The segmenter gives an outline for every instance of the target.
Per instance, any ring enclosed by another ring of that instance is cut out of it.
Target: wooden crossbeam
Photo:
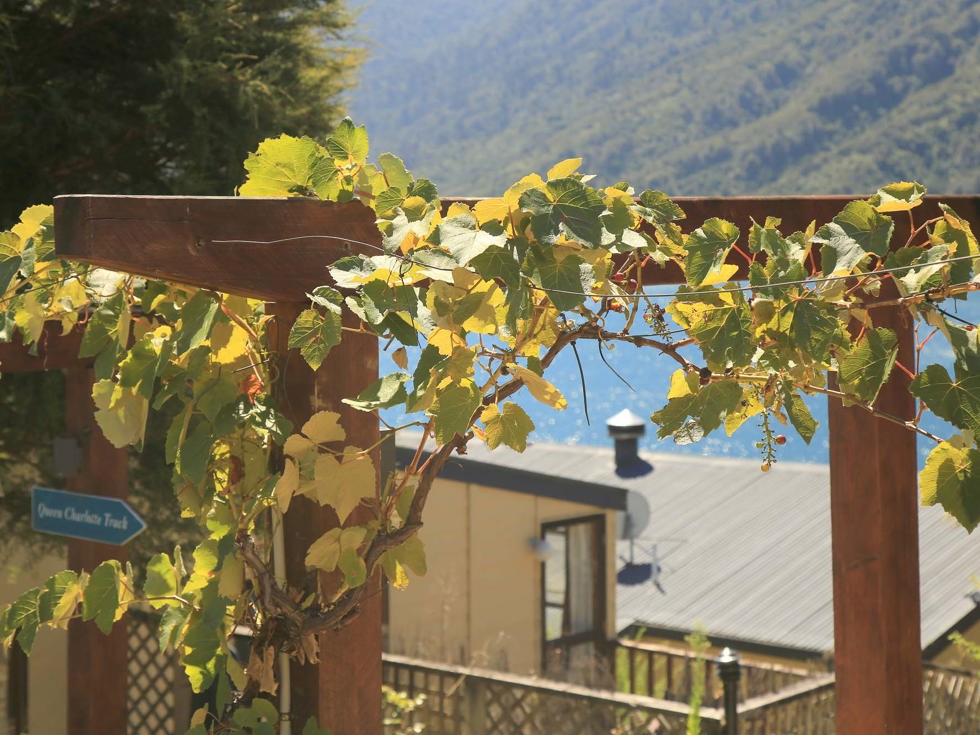
[[[231,197],[169,197],[68,195],[55,197],[55,229],[59,256],[107,268],[275,302],[302,302],[313,288],[329,281],[324,268],[341,254],[353,254],[361,242],[376,243],[378,235],[373,213],[358,202],[335,204],[300,198],[280,199],[255,199]]]
[[[33,372],[81,368],[90,363],[91,359],[81,359],[77,357],[81,343],[82,331],[78,328],[63,336],[61,325],[56,322],[47,322],[33,352],[23,345],[20,333],[16,334],[10,342],[0,342],[0,373]]]

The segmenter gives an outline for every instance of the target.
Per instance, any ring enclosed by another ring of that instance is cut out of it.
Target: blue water
[[[564,395],[569,403],[567,409],[558,411],[539,403],[524,391],[516,399],[536,424],[531,441],[599,446],[609,446],[605,421],[625,407],[645,419],[665,405],[670,376],[679,366],[675,361],[652,350],[621,344],[603,352],[607,362],[628,383],[629,387],[603,362],[595,342],[579,342],[578,352],[585,378],[584,392],[575,355],[567,348],[547,371],[546,376]],[[721,428],[694,444],[677,445],[670,438],[661,440],[656,437],[656,425],[648,422],[646,436],[640,440],[642,450],[722,457],[762,458],[755,444],[762,436],[756,419],[750,419],[729,438]],[[828,462],[827,399],[821,396],[806,398],[811,412],[820,425],[808,446],[791,426],[777,427],[787,438],[787,443],[779,449],[778,458],[784,461],[823,463]],[[921,367],[937,362],[946,365],[951,372],[952,353],[942,335],[936,335],[922,350]],[[980,294],[948,309],[976,323],[980,318]],[[951,426],[927,413],[923,420],[922,427],[944,437],[954,433]],[[920,436],[918,444],[920,466],[934,444]],[[381,374],[398,370],[388,358],[382,358]],[[387,421],[397,424],[403,419],[396,410],[384,413]],[[695,351],[688,355],[694,362],[701,363]]]

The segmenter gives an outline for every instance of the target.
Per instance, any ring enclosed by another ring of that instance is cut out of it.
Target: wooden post
[[[382,614],[379,576],[375,575],[366,583],[373,589],[354,620],[341,630],[320,633],[320,663],[300,666],[294,663],[291,669],[292,718],[299,729],[311,715],[334,735],[380,735],[382,728],[381,697],[382,676],[381,655]],[[297,350],[287,350],[288,331],[305,304],[281,303],[266,307],[276,317],[269,328],[270,346],[279,357],[277,397],[281,408],[298,430],[311,414],[323,410],[340,411],[349,442],[360,447],[376,446],[379,436],[377,420],[373,414],[352,410],[341,403],[342,398],[356,395],[378,378],[378,355],[376,337],[348,333],[316,372],[311,371]],[[285,517],[287,579],[291,587],[311,586],[304,560],[308,546],[338,522],[335,514],[300,496],[294,498]],[[372,517],[370,509],[361,506],[353,511],[349,523],[367,522]],[[320,583],[326,590],[331,584],[330,575],[321,575]],[[345,326],[356,325],[350,314],[345,315]],[[379,452],[374,452],[375,467],[379,461]]]
[[[829,406],[832,542],[835,636],[836,702],[836,733],[845,735],[921,735],[923,725],[919,593],[917,461],[915,433],[855,407],[844,408],[832,397]],[[901,309],[878,309],[874,311],[875,325],[893,329],[899,338],[899,360],[908,367],[914,366],[914,335],[910,316]],[[915,401],[908,391],[909,378],[897,369],[880,393],[876,406],[905,420],[915,416]]]
[[[107,637],[92,622],[71,621],[68,631],[68,735],[99,735],[103,733],[123,733],[127,732],[128,633],[125,619],[117,623]],[[67,431],[79,441],[83,449],[83,464],[79,472],[67,481],[68,490],[125,499],[128,494],[128,450],[113,448],[95,422],[92,395],[93,376],[91,368],[80,366],[66,371],[65,401]],[[124,547],[70,539],[68,546],[68,567],[76,571],[91,571],[103,561],[111,559],[127,560]]]

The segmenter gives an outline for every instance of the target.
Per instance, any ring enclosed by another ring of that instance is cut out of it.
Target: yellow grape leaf
[[[75,579],[68,584],[60,599],[54,608],[52,615],[51,625],[56,628],[67,629],[70,620],[74,618],[78,605],[83,601],[83,591],[84,587],[81,579]]]
[[[397,590],[405,590],[408,586],[409,580],[404,568],[399,562],[393,561],[386,565],[386,574],[392,586]]]
[[[36,205],[27,208],[21,214],[19,223],[12,228],[12,232],[18,236],[23,244],[28,238],[35,237],[41,229],[45,220],[53,217],[53,205]]]
[[[332,411],[320,411],[309,418],[303,426],[301,430],[303,434],[315,443],[326,443],[342,441],[346,440],[346,433],[340,425],[340,414]]]
[[[490,221],[502,221],[507,218],[509,211],[508,206],[501,197],[481,200],[473,206],[473,214],[480,225]]]
[[[485,442],[491,450],[495,449],[502,443],[519,452],[525,451],[527,443],[527,437],[534,428],[534,424],[521,407],[514,403],[509,402],[504,404],[502,412],[496,404],[492,404],[482,411],[480,419],[485,424]]]
[[[547,173],[547,178],[550,180],[568,177],[578,170],[582,163],[582,158],[568,158],[554,165]]]
[[[293,434],[288,437],[284,443],[283,450],[286,455],[297,459],[302,458],[308,452],[316,448],[314,443],[304,436],[297,434]]]
[[[280,512],[285,513],[289,506],[293,496],[299,488],[299,471],[296,463],[287,458],[283,472],[276,484],[274,492]]]
[[[88,303],[89,299],[88,295],[84,287],[77,278],[71,278],[54,291],[52,298],[52,304],[57,310],[67,313],[75,313],[83,306]]]
[[[449,356],[453,354],[454,350],[458,347],[466,347],[465,339],[454,331],[443,327],[435,327],[429,334],[427,338],[429,343],[435,347],[441,354]]]
[[[526,387],[537,400],[556,409],[561,410],[567,407],[567,401],[558,389],[545,379],[527,368],[513,363],[508,363],[509,370],[515,377],[523,381]]]
[[[338,462],[334,457],[327,455],[322,456],[317,459],[315,474],[316,480],[316,496],[321,505],[328,505],[334,508],[341,523],[344,523],[363,497],[374,497],[377,478],[373,461],[370,456],[354,447],[345,447],[343,459]]]
[[[746,421],[750,418],[757,415],[762,412],[763,407],[755,392],[743,392],[743,397],[737,407],[726,414],[724,423],[726,434],[730,436]]]
[[[247,332],[236,324],[229,322],[217,322],[212,328],[209,340],[212,351],[212,358],[215,362],[227,366],[232,370],[249,364],[249,358],[247,350],[249,342],[249,338]]]
[[[219,573],[218,589],[219,595],[228,599],[233,600],[237,599],[244,589],[244,567],[240,558],[233,554],[228,554],[225,558]]]
[[[317,568],[328,572],[336,569],[341,551],[339,543],[341,528],[333,528],[326,532],[309,547],[304,562],[307,568]]]
[[[606,187],[602,192],[606,200],[607,204],[613,200],[618,200],[620,199],[629,204],[632,204],[634,198],[629,191],[625,191],[614,187]]]
[[[922,198],[926,192],[925,188],[916,182],[897,182],[882,188],[868,200],[879,213],[888,213],[908,211],[922,204]]]
[[[546,189],[545,181],[537,174],[531,174],[524,177],[507,189],[502,199],[509,209],[519,209],[519,201],[522,194],[527,190],[533,188],[537,188],[542,190]]]
[[[404,255],[408,255],[413,250],[420,247],[420,246],[423,241],[414,231],[408,231],[403,238],[399,245],[399,249]]]
[[[699,288],[727,282],[738,272],[738,266],[734,264],[722,264],[718,270],[709,272],[699,286]]]
[[[468,215],[472,214],[469,206],[462,202],[453,202],[446,212],[445,219],[449,219],[457,216]]]
[[[688,373],[683,369],[678,369],[671,375],[670,382],[670,386],[667,395],[668,400],[676,398],[680,398],[692,394],[693,392],[688,381]]]
[[[24,344],[36,342],[40,337],[44,327],[45,317],[44,309],[34,291],[30,291],[23,297],[22,307],[15,312],[14,320],[18,327],[24,332]]]
[[[311,545],[305,558],[305,565],[310,568],[317,568],[329,572],[335,570],[341,555],[344,551],[357,549],[363,542],[367,534],[367,529],[361,525],[348,528],[333,528],[325,533]]]
[[[138,388],[124,388],[110,380],[100,380],[93,387],[93,399],[97,408],[95,415],[96,420],[103,433],[113,446],[118,448],[142,441],[150,403],[138,392]]]

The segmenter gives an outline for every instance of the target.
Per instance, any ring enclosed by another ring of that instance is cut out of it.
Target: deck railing
[[[614,650],[618,689],[631,693],[677,701],[688,701],[691,695],[692,679],[696,655],[690,650],[642,641],[618,639]],[[741,660],[741,678],[739,684],[739,702],[745,702],[751,698],[779,692],[795,684],[810,679],[826,670],[820,671],[816,665],[789,666],[774,663],[745,661]],[[709,657],[705,662],[705,682],[703,703],[721,707],[722,689],[713,662]]]
[[[385,653],[383,667],[385,683],[414,697],[425,694],[425,703],[411,714],[412,720],[387,731],[389,735],[410,731],[413,724],[423,725],[425,735],[667,735],[684,735],[690,709],[686,703],[640,695],[592,689],[577,685],[474,668],[435,664]],[[795,681],[778,692],[750,697],[738,706],[740,735],[834,735],[834,675],[826,673]],[[980,733],[980,679],[973,673],[926,666],[923,673],[924,735],[960,735]],[[701,708],[701,735],[719,735],[722,731],[722,709],[707,706]]]

